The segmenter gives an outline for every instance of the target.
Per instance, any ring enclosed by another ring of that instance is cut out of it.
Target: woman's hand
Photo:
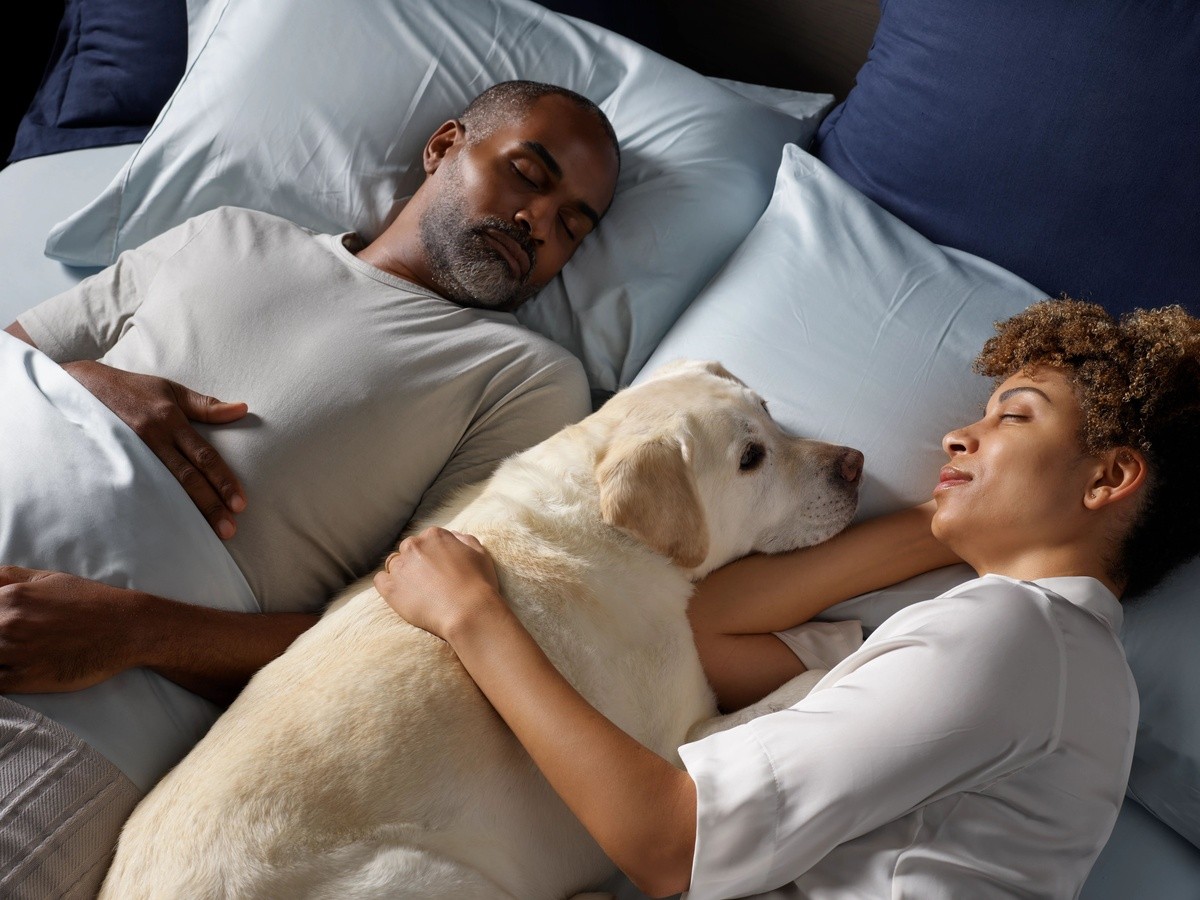
[[[638,885],[656,896],[677,893],[687,886],[693,862],[697,814],[696,787],[690,776],[642,745],[598,712],[558,671],[500,595],[495,568],[485,548],[472,536],[433,527],[403,541],[373,580],[386,602],[408,622],[447,641],[468,673],[559,794],[610,857]]]
[[[484,612],[504,605],[499,589],[495,568],[487,551],[475,537],[437,527],[431,527],[402,541],[396,551],[389,555],[382,570],[374,576],[374,585],[385,601],[402,617],[413,625],[448,641],[457,628]]]

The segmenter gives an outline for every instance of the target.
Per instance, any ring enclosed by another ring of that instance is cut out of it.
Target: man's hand
[[[139,663],[139,641],[146,638],[135,625],[146,595],[66,574],[12,566],[0,566],[0,691],[24,693],[71,691],[87,688]]]
[[[225,402],[198,393],[165,378],[126,372],[92,360],[65,363],[62,367],[127,424],[159,458],[176,478],[219,536],[227,541],[236,531],[234,516],[245,508],[246,500],[239,480],[213,447],[196,430],[188,420],[214,424],[230,423],[241,418],[247,413],[246,404]]]
[[[318,616],[304,613],[243,613],[195,606],[135,590],[119,588],[69,574],[14,566],[0,566],[0,693],[27,693],[73,691],[89,687],[128,669],[145,666],[190,691],[219,704],[228,704],[258,669],[281,654],[297,636],[317,622]]]

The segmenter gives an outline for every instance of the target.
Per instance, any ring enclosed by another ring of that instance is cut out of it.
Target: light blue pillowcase
[[[483,89],[500,80],[526,78],[564,85],[595,100],[610,118],[621,140],[624,163],[616,200],[604,222],[557,279],[519,312],[521,321],[579,355],[595,390],[611,390],[630,381],[669,326],[753,226],[769,199],[780,148],[788,141],[807,143],[832,99],[798,118],[732,90],[599,26],[552,12],[526,0],[210,0],[190,12],[189,63],[185,75],[132,159],[103,193],[51,231],[46,253],[70,265],[108,265],[121,252],[198,213],[229,203],[272,212],[319,231],[358,230],[369,238],[380,232],[397,202],[412,194],[423,178],[419,155],[429,135]]]
[[[793,433],[858,447],[866,459],[859,519],[927,500],[946,458],[939,441],[946,431],[978,419],[993,385],[970,371],[972,361],[998,322],[1045,295],[1015,275],[983,259],[933,243],[858,192],[817,159],[795,146],[786,147],[770,205],[748,237],[666,336],[634,383],[664,362],[682,356],[718,359],[767,398],[774,416]],[[1200,657],[1193,645],[1200,628],[1200,561],[1192,561],[1144,596],[1126,598],[1123,640],[1140,695],[1141,716],[1129,792],[1157,818],[1200,847]],[[965,564],[932,572],[831,608],[822,618],[858,618],[869,630],[902,606],[931,597],[975,575]]]
[[[1196,650],[1196,639],[1200,632],[1200,559],[1177,568],[1156,588],[1126,601],[1123,642],[1139,691],[1141,707],[1137,742],[1128,792],[1152,813],[1200,848],[1200,655]]]
[[[970,371],[972,362],[997,320],[1016,313],[1043,296],[1035,287],[985,260],[933,244],[848,185],[799,146],[785,147],[770,205],[750,234],[660,343],[638,378],[675,356],[715,358],[769,399],[772,413],[784,427],[806,436],[853,446],[865,452],[866,464],[859,516],[866,517],[928,500],[945,457],[939,442],[946,431],[978,419],[993,385]]]

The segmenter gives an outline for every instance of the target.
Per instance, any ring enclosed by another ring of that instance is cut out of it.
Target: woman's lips
[[[972,476],[952,466],[946,466],[941,469],[938,483],[934,489],[935,492],[946,489],[969,482]]]

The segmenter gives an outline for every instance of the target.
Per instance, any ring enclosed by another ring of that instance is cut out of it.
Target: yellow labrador
[[[344,592],[315,626],[256,676],[195,749],[151,791],[126,823],[102,898],[419,898],[559,900],[605,881],[612,865],[554,793],[443,642],[405,623],[387,608],[367,577]],[[678,763],[677,749],[694,724],[713,718],[716,704],[698,661],[685,613],[693,581],[726,562],[754,551],[777,552],[822,541],[847,526],[855,511],[862,456],[855,450],[788,436],[771,420],[760,397],[716,363],[681,361],[611,398],[599,411],[500,465],[490,479],[459,496],[438,518],[440,524],[478,536],[494,558],[505,597],[562,673],[605,715],[657,753]]]

